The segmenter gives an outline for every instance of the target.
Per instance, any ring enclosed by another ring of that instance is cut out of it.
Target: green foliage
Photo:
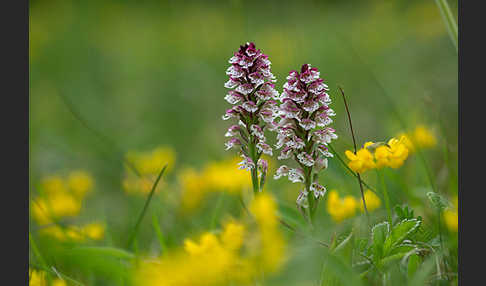
[[[333,221],[327,210],[327,194],[319,203],[312,228],[295,206],[299,185],[273,179],[274,163],[270,161],[269,173],[257,183],[277,198],[280,227],[288,243],[288,267],[274,277],[263,277],[257,285],[423,285],[439,283],[457,285],[457,234],[450,231],[441,215],[457,192],[457,76],[457,55],[447,36],[454,28],[454,19],[444,1],[289,1],[276,6],[273,2],[226,1],[221,5],[192,1],[33,1],[29,8],[30,28],[29,108],[30,190],[32,199],[47,193],[38,183],[46,176],[72,169],[87,169],[95,179],[94,193],[83,203],[81,215],[60,220],[63,229],[99,220],[106,226],[105,238],[98,240],[59,240],[47,234],[48,227],[30,220],[30,268],[44,270],[52,278],[58,277],[54,269],[74,285],[130,285],[130,272],[140,260],[165,255],[182,248],[186,238],[196,239],[200,233],[207,231],[219,232],[221,224],[229,220],[243,218],[249,213],[236,194],[211,194],[193,213],[184,213],[180,205],[184,190],[178,180],[185,168],[202,169],[209,163],[230,157],[223,149],[225,125],[220,116],[229,105],[224,101],[227,60],[237,46],[253,40],[272,61],[272,71],[277,78],[276,87],[280,92],[289,70],[307,62],[318,68],[328,84],[335,114],[333,125],[340,139],[328,146],[334,156],[319,181],[328,189],[360,198],[356,174],[349,169],[344,151],[354,147],[337,85],[345,85],[358,146],[369,140],[378,141],[371,148],[384,144],[381,140],[412,129],[419,124],[429,125],[436,133],[438,146],[423,151],[423,158],[414,152],[401,168],[384,171],[391,206],[396,205],[393,222],[382,222],[386,214],[379,180],[368,174],[362,174],[363,187],[376,192],[382,201],[380,206],[369,213],[369,225],[357,208],[355,216],[339,222]],[[168,169],[153,197],[130,195],[123,192],[123,176],[127,169],[134,169],[125,158],[126,151],[150,149],[157,145],[169,145],[177,155],[176,163]],[[441,193],[428,193],[431,181]],[[270,146],[275,140],[267,135]],[[128,247],[126,241],[137,241]],[[148,210],[152,218],[144,218]]]
[[[433,206],[440,211],[444,210],[444,209],[452,206],[452,204],[445,198],[440,194],[435,192],[428,192],[426,195]]]

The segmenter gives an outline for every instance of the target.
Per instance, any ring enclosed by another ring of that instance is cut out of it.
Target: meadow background
[[[224,218],[241,216],[241,206],[235,192],[223,192],[228,188],[245,188],[239,175],[217,191],[204,193],[190,212],[181,207],[181,199],[184,195],[184,177],[189,169],[200,172],[215,162],[220,162],[225,179],[231,178],[236,165],[223,163],[235,157],[235,152],[224,152],[225,133],[229,124],[220,118],[230,106],[223,98],[227,91],[224,87],[228,60],[242,43],[251,42],[269,56],[279,92],[289,71],[307,62],[318,68],[328,84],[336,115],[333,125],[339,137],[332,146],[344,157],[344,151],[353,148],[343,102],[337,87],[342,85],[347,97],[359,146],[368,141],[382,141],[423,124],[431,129],[438,143],[423,153],[429,171],[438,190],[450,200],[457,196],[458,110],[457,53],[436,4],[433,0],[385,1],[105,1],[31,0],[30,5],[30,164],[29,171],[31,200],[42,196],[42,180],[54,175],[66,178],[72,170],[81,170],[91,176],[93,185],[83,202],[81,211],[69,221],[74,224],[98,221],[104,226],[103,238],[73,243],[77,245],[100,245],[126,249],[125,244],[147,197],[127,192],[124,183],[128,172],[123,160],[132,152],[150,151],[162,145],[171,164],[141,226],[135,252],[152,256],[161,250],[152,224],[155,216],[168,248],[177,248],[187,238],[218,227]],[[392,205],[407,203],[432,226],[437,219],[425,194],[431,189],[423,162],[416,156],[411,156],[401,169],[386,171]],[[41,253],[64,273],[89,285],[120,285],[118,269],[90,265],[80,267],[88,258],[69,260],[55,238],[41,234],[38,221],[30,219],[30,232]],[[292,256],[280,274],[267,281],[265,285],[312,285],[321,273],[320,247],[282,228],[293,250]],[[319,179],[328,189],[359,198],[358,183],[335,157]],[[350,225],[365,222],[358,211],[353,219],[337,223],[329,215],[323,202],[318,210],[318,239],[327,241]],[[279,210],[293,207],[300,187],[285,180],[275,181],[270,178],[265,189],[279,199]],[[457,234],[444,226],[446,246],[457,254]],[[386,214],[383,205],[373,213],[373,222],[384,221]],[[372,173],[364,177],[371,186],[379,186],[376,175]],[[457,16],[457,2],[449,1],[453,13]],[[274,170],[278,163],[271,161],[270,168]]]

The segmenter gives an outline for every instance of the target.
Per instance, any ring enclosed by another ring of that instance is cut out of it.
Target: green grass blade
[[[38,258],[41,264],[44,268],[48,268],[48,266],[45,260],[38,249],[36,244],[29,231],[29,240],[32,250],[37,258]]]
[[[165,239],[161,231],[159,221],[157,215],[154,213],[153,212],[152,219],[152,224],[159,242],[159,244],[161,248],[161,253],[164,254],[166,253],[168,249],[167,246]]]
[[[439,8],[443,21],[444,21],[450,37],[456,49],[457,52],[458,50],[458,28],[456,22],[448,4],[446,0],[435,0],[436,3]]]
[[[151,201],[156,188],[160,180],[168,165],[166,164],[162,169],[159,174],[151,189],[141,213],[137,221],[133,231],[129,239],[127,244],[127,248],[129,248],[132,244],[138,233],[141,221],[142,221],[145,215],[149,205]]]

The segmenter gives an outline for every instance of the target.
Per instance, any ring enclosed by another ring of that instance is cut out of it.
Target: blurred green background
[[[226,158],[231,155],[224,151],[225,132],[230,123],[220,120],[229,105],[223,98],[228,90],[224,88],[228,60],[241,44],[253,41],[272,61],[272,71],[277,77],[276,89],[281,90],[288,72],[307,62],[318,68],[329,86],[336,116],[333,125],[339,138],[334,145],[341,154],[352,147],[344,106],[337,87],[342,85],[347,96],[359,145],[367,141],[384,141],[402,131],[424,124],[433,128],[439,138],[439,146],[427,156],[433,175],[439,177],[447,158],[449,174],[457,174],[458,105],[457,52],[449,37],[437,6],[433,0],[393,1],[227,1],[107,1],[31,0],[30,8],[30,186],[33,193],[41,177],[67,169],[84,169],[92,173],[96,181],[96,198],[90,198],[88,217],[105,217],[113,233],[122,233],[131,228],[143,200],[134,203],[120,190],[124,167],[120,159],[127,150],[149,150],[159,145],[171,146],[177,154],[175,170],[184,166],[203,167],[208,161]],[[357,184],[333,158],[328,171],[322,178],[328,187],[357,195]],[[420,165],[415,164],[409,172],[419,169],[412,183],[415,187],[428,184]],[[287,182],[269,182],[275,194],[291,184]],[[175,231],[188,232],[171,226],[175,220],[161,222]],[[458,3],[449,1],[455,16]],[[452,195],[457,189],[452,188],[444,190]],[[167,178],[176,179],[177,170]]]

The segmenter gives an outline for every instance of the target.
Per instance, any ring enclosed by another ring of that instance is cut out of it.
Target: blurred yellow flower
[[[233,223],[226,224],[225,228],[220,236],[208,232],[204,233],[200,236],[199,241],[194,241],[188,238],[184,242],[184,250],[169,255],[154,261],[146,261],[139,269],[135,277],[135,281],[137,285],[166,285],[170,286],[187,285],[225,285],[232,281],[243,278],[241,275],[241,267],[244,263],[239,254],[245,232],[244,226],[238,223]],[[227,241],[228,237],[234,239],[234,241]]]
[[[47,195],[51,195],[59,193],[66,193],[68,190],[63,178],[57,175],[51,175],[53,176],[48,176],[42,179],[40,184],[41,186],[42,191]]]
[[[425,126],[423,125],[418,125],[413,132],[413,135],[414,141],[419,147],[424,148],[428,148],[433,147],[437,144],[437,140],[433,132]]]
[[[239,194],[242,189],[251,187],[251,178],[248,172],[237,168],[237,163],[242,159],[236,158],[226,160],[217,162],[210,162],[199,172],[191,168],[186,168],[179,173],[178,179],[182,191],[181,206],[184,211],[189,212],[197,208],[205,196],[207,194],[213,192],[227,192],[231,194]]]
[[[446,226],[451,232],[457,232],[458,230],[458,200],[457,196],[453,198],[453,208],[451,208],[444,210],[443,215]]]
[[[82,199],[88,193],[92,190],[94,184],[93,179],[90,174],[86,172],[81,170],[76,170],[78,171],[73,171],[68,175],[67,182],[69,189],[73,192],[75,196]]]
[[[182,209],[186,211],[191,211],[195,209],[199,204],[203,198],[207,191],[206,182],[201,174],[192,168],[188,168],[181,171],[178,177],[179,183],[181,187],[182,192],[181,205]]]
[[[278,271],[285,262],[286,260],[286,243],[279,231],[278,228],[277,205],[274,198],[267,193],[259,193],[251,203],[249,207],[250,212],[254,216],[259,228],[261,243],[261,253],[257,262],[264,271],[272,273]]]
[[[103,224],[99,223],[92,223],[85,225],[82,229],[82,233],[89,238],[95,240],[100,240],[104,238],[105,232],[105,227]]]
[[[363,173],[366,171],[375,167],[375,163],[373,160],[373,156],[371,152],[367,149],[364,148],[357,151],[356,154],[348,150],[345,151],[345,154],[350,161],[349,163],[348,161],[348,167],[355,172],[359,173]]]
[[[252,202],[248,208],[255,219],[257,227],[251,227],[255,224],[245,224],[241,222],[232,220],[224,224],[222,232],[218,234],[210,232],[202,233],[197,240],[185,239],[183,249],[176,250],[158,259],[143,261],[137,270],[134,279],[136,285],[198,286],[217,285],[248,285],[262,274],[267,275],[279,270],[285,261],[286,243],[278,229],[277,206],[272,196],[265,194],[260,194]]]
[[[77,200],[74,196],[64,193],[57,193],[52,195],[45,199],[43,198],[36,199],[32,204],[32,208],[31,208],[34,219],[41,225],[47,224],[52,222],[52,219],[59,219],[65,217],[70,217],[78,215],[81,209],[81,201]]]
[[[366,190],[364,193],[364,194],[367,210],[370,212],[380,207],[381,205],[381,201],[379,197],[373,192],[370,190]],[[361,212],[364,212],[364,208],[363,204],[362,199],[358,199],[360,202],[360,208]]]
[[[249,174],[246,170],[241,170],[237,168],[237,164],[241,161],[241,158],[236,158],[232,159],[218,162],[211,162],[207,164],[203,171],[203,177],[205,178],[207,185],[214,189],[224,191],[231,193],[239,193],[243,187],[247,187],[251,186],[251,182]]]
[[[64,280],[57,278],[52,281],[52,286],[67,286],[66,282]]]
[[[131,163],[135,169],[139,172],[139,177],[130,167],[126,166],[125,176],[122,182],[123,188],[127,194],[147,195],[151,190],[153,185],[157,178],[162,167],[167,163],[166,174],[173,169],[176,159],[176,154],[174,150],[167,146],[160,146],[152,150],[140,152],[138,151],[131,151],[127,152],[126,157],[127,161]],[[159,192],[164,187],[165,183],[162,179],[158,184],[155,193]]]
[[[47,286],[48,282],[46,278],[46,273],[43,271],[29,269],[30,277],[29,282],[29,286]],[[65,281],[59,278],[54,278],[52,281],[51,286],[65,286],[67,285]]]
[[[30,286],[47,286],[47,282],[45,277],[45,273],[42,271],[35,270],[33,269],[29,269],[30,274],[29,285]]]
[[[357,200],[353,197],[348,195],[341,199],[337,191],[335,190],[331,190],[328,195],[326,204],[327,210],[331,217],[335,222],[340,222],[355,215],[358,204]]]
[[[170,172],[174,168],[174,164],[176,159],[176,154],[174,150],[170,147],[166,146],[159,146],[152,150],[139,152],[137,151],[129,151],[126,155],[126,159],[133,164],[136,169],[143,175],[150,174],[158,175],[162,167],[166,164],[168,164],[166,172]]]
[[[52,175],[41,179],[40,186],[43,196],[33,200],[31,207],[32,215],[37,222],[41,225],[52,223],[53,220],[69,217],[77,216],[80,213],[84,196],[93,190],[94,180],[88,172],[80,170],[69,172],[67,178],[57,175]]]
[[[105,228],[104,224],[98,223],[92,223],[82,226],[68,226],[64,228],[57,225],[47,226],[41,229],[41,233],[52,237],[60,241],[73,241],[80,242],[84,241],[88,238],[94,240],[100,240],[104,238]]]
[[[421,148],[431,148],[437,146],[437,139],[432,130],[424,125],[418,125],[412,132],[399,134],[397,137],[404,137],[403,142],[411,153],[416,151],[416,147]]]

